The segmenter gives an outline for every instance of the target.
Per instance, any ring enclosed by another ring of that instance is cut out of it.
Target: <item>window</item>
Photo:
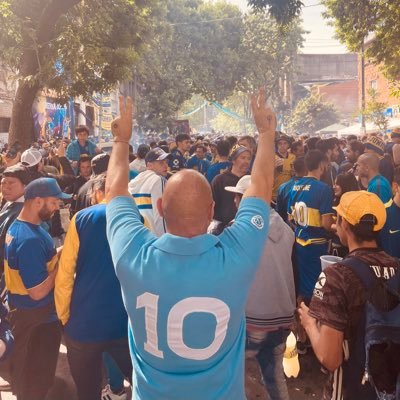
[[[377,80],[373,80],[371,81],[370,82],[370,89],[374,90],[378,90],[378,82]]]

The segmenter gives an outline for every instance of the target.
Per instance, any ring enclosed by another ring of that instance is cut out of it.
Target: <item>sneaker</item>
[[[12,390],[11,384],[3,378],[0,377],[0,392],[11,392]],[[0,398],[1,400],[1,395]]]
[[[102,400],[127,400],[127,394],[124,388],[120,393],[117,394],[112,391],[110,387],[110,385],[106,385],[106,387],[102,390],[101,399]]]

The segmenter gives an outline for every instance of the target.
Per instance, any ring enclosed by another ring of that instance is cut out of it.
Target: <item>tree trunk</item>
[[[42,81],[40,77],[35,80],[34,84],[26,82],[23,78],[30,77],[35,77],[40,73],[39,62],[43,65],[48,61],[49,42],[56,36],[56,25],[60,17],[82,0],[53,0],[45,6],[39,19],[32,22],[35,27],[37,41],[38,55],[32,47],[32,43],[30,39],[30,35],[23,34],[24,44],[25,50],[21,58],[19,69],[21,77],[14,102],[10,126],[8,142],[10,146],[18,140],[25,150],[32,142],[34,137],[33,128],[32,107],[36,96],[40,90],[44,89]]]
[[[16,94],[13,106],[10,126],[8,142],[11,147],[17,140],[22,145],[23,149],[27,149],[34,140],[33,125],[32,106],[36,96],[40,88],[37,85],[31,86],[25,83],[21,83],[18,88]]]

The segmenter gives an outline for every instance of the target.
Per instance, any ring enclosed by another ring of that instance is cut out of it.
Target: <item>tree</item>
[[[400,26],[398,22],[400,17],[400,0],[382,1],[375,1],[355,0],[351,1],[343,0],[321,0],[327,10],[325,16],[330,20],[336,31],[337,35],[341,42],[346,44],[350,51],[359,52],[364,41],[367,37],[374,38],[369,44],[366,53],[368,58],[378,64],[382,64],[383,70],[390,80],[397,80],[400,75],[400,57],[397,49],[400,36]]]
[[[284,24],[292,22],[294,19],[300,15],[303,4],[301,0],[248,0],[248,4],[254,9],[258,11],[266,9],[276,19],[278,23],[284,23]]]
[[[295,59],[303,41],[303,31],[297,18],[283,27],[278,24],[266,13],[258,13],[244,16],[243,21],[239,47],[236,51],[240,54],[240,59],[236,65],[235,70],[240,72],[240,76],[235,87],[235,91],[227,96],[232,89],[232,85],[229,86],[229,91],[224,92],[222,104],[243,117],[246,122],[250,119],[249,95],[263,85],[266,89],[269,96],[269,101],[273,103],[275,110],[281,115],[283,110],[287,110],[288,106],[285,97],[285,83],[293,82]],[[251,130],[252,126],[247,126],[244,121],[235,120],[221,112],[212,122],[215,129],[220,130],[239,132]],[[215,75],[214,69],[209,69],[209,74]],[[206,75],[203,80],[208,80]]]
[[[265,13],[259,13],[255,14],[251,14],[245,17],[244,30],[243,37],[239,52],[242,56],[242,66],[243,74],[237,89],[245,93],[252,93],[260,87],[264,86],[272,102],[277,109],[283,101],[284,83],[293,81],[295,69],[294,65],[299,49],[302,45],[303,41],[303,30],[298,19],[293,20],[291,23],[284,27],[280,26]]]
[[[222,112],[220,112],[212,121],[212,125],[215,130],[220,131],[237,134],[247,134],[255,131],[255,126],[252,118],[251,117],[251,113],[249,101],[249,95],[246,93],[240,92],[236,92],[222,104],[227,108],[243,118],[240,120],[232,117]]]
[[[372,122],[379,128],[382,133],[386,133],[388,126],[389,121],[387,116],[385,115],[385,111],[387,107],[386,103],[378,101],[378,92],[372,89],[368,91],[370,99],[366,106],[365,113],[367,120]]]
[[[180,107],[194,95],[199,94],[205,99],[221,101],[231,95],[242,75],[241,64],[241,55],[239,51],[243,29],[242,14],[238,8],[224,1],[206,3],[201,0],[170,0],[166,3],[167,11],[166,19],[162,21],[158,33],[148,45],[148,49],[142,58],[136,64],[137,78],[139,82],[138,118],[140,125],[145,128],[158,130],[165,127],[171,119],[175,117]]]
[[[313,133],[332,124],[337,123],[339,119],[338,113],[333,104],[324,102],[320,96],[316,94],[312,94],[299,102],[294,110],[288,126],[290,132],[300,134],[309,133]]]
[[[9,140],[10,144],[19,140],[24,147],[28,146],[33,138],[32,105],[37,93],[45,88],[53,91],[59,98],[61,102],[72,96],[82,95],[87,98],[95,91],[108,91],[119,81],[130,77],[132,64],[139,55],[146,35],[154,26],[160,9],[156,0],[150,0],[145,3],[128,0],[39,0],[0,0],[0,51],[4,57],[3,63],[18,74],[18,85],[12,113]]]

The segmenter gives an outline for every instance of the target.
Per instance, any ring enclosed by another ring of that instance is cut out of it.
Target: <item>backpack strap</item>
[[[371,269],[370,265],[358,258],[353,256],[350,256],[339,262],[339,264],[344,265],[350,268],[357,276],[361,281],[363,285],[367,290],[371,289],[374,285],[376,281],[376,277]]]

